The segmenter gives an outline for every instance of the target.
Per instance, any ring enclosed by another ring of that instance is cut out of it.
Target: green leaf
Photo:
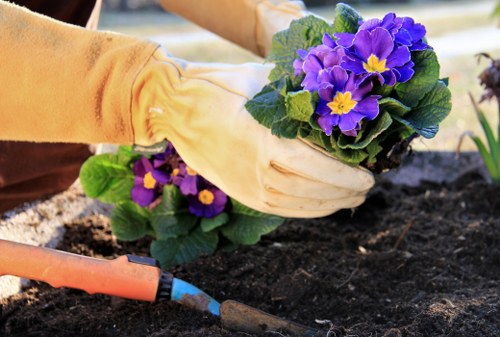
[[[355,143],[349,142],[352,138],[344,135],[340,136],[337,144],[340,148],[345,149],[362,149],[366,147],[378,136],[383,132],[389,128],[392,123],[392,119],[388,112],[382,112],[377,118],[374,125],[370,129],[366,136],[361,140]]]
[[[157,240],[153,241],[150,248],[152,257],[158,260],[163,269],[168,269],[176,265],[187,263],[192,261],[204,254],[210,255],[214,253],[217,247],[218,241],[218,234],[215,232],[209,232],[205,233],[198,227],[197,229],[185,236],[164,240]]]
[[[164,240],[171,238],[175,238],[182,235],[186,235],[198,222],[199,218],[189,212],[186,198],[182,195],[177,187],[173,185],[167,185],[164,189],[161,204],[155,207],[151,215],[151,223],[157,239]]]
[[[286,116],[286,109],[284,97],[281,95],[280,91],[283,87],[283,83],[279,81],[265,86],[262,91],[255,95],[252,99],[247,102],[245,106],[247,110],[259,123],[268,128],[271,128],[274,122],[283,118]]]
[[[271,127],[271,133],[276,136],[285,138],[292,139],[296,138],[303,123],[299,121],[294,120],[288,117],[285,117],[280,120],[274,122]]]
[[[433,138],[439,129],[438,124],[447,117],[451,109],[451,94],[449,90],[443,82],[438,81],[424,97],[419,103],[417,107],[413,109],[402,118],[398,119],[403,123],[408,125],[414,129],[417,133],[426,138]]]
[[[412,109],[399,101],[393,98],[387,97],[384,98],[380,99],[379,102],[380,110],[383,111],[388,112],[390,115],[403,116]]]
[[[265,214],[249,208],[243,205],[234,199],[231,199],[233,207],[231,214],[230,221],[220,229],[224,236],[234,243],[250,245],[258,242],[262,236],[271,232],[284,222],[283,218],[271,215]]]
[[[277,33],[273,36],[272,47],[268,57],[269,61],[275,64],[275,68],[270,72],[269,81],[276,81],[288,75],[292,80],[295,78],[293,65],[293,61],[299,57],[296,52],[298,49],[304,49],[321,44],[324,33],[328,33],[332,36],[335,32],[333,26],[321,19],[311,15],[292,22],[289,29]]]
[[[367,163],[372,164],[374,164],[377,160],[377,155],[381,152],[383,151],[383,147],[380,145],[380,141],[377,139],[369,144],[366,148],[366,150],[368,154]]]
[[[411,79],[404,83],[397,83],[394,88],[401,102],[410,107],[415,107],[418,103],[433,87],[436,82],[439,78],[439,64],[435,52],[431,50],[412,52],[412,60],[415,64],[414,69],[415,73]]]
[[[335,32],[342,33],[356,33],[359,27],[359,22],[363,20],[362,16],[358,12],[348,5],[343,3],[338,3],[335,10],[334,28]]]
[[[134,175],[130,165],[132,159],[130,157],[116,154],[101,154],[89,158],[82,166],[80,172],[80,180],[84,191],[90,198],[97,198],[102,201],[108,203],[116,203],[123,201],[131,200],[131,192],[134,182]]]
[[[225,224],[229,221],[229,217],[227,213],[220,213],[220,214],[212,218],[202,218],[201,221],[201,225],[200,225],[203,232],[208,232],[213,230]]]
[[[142,207],[131,201],[126,201],[117,205],[113,210],[111,214],[111,220],[112,232],[119,240],[128,241],[132,241],[137,240],[149,234],[152,232],[149,220],[150,213],[148,209]]]
[[[314,113],[314,108],[311,102],[312,96],[310,92],[306,90],[304,90],[297,92],[289,92],[285,98],[285,103],[287,110],[287,116],[294,120],[305,122],[309,122],[310,118]]]

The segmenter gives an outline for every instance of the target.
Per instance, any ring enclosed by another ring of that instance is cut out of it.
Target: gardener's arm
[[[261,56],[265,56],[270,49],[272,34],[287,28],[292,20],[300,18],[306,15],[305,7],[302,1],[272,0],[160,0],[161,5],[170,12],[177,14]]]
[[[270,131],[256,122],[245,109],[245,105],[266,83],[270,67],[257,64],[232,65],[216,64],[195,64],[172,58],[153,44],[114,34],[93,32],[57,22],[4,2],[0,2],[0,44],[5,47],[0,50],[2,87],[0,105],[0,139],[11,140],[78,142],[100,142],[149,145],[165,138],[172,142],[180,155],[188,165],[232,197],[250,207],[264,212],[290,217],[315,217],[327,215],[339,209],[357,206],[362,202],[373,181],[371,174],[363,170],[347,166],[315,150],[298,140],[281,139],[271,135]]]

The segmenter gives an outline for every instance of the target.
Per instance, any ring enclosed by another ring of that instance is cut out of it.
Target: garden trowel
[[[91,294],[98,293],[136,300],[153,301],[164,299],[172,300],[196,310],[205,311],[220,317],[224,327],[230,330],[254,333],[258,334],[268,331],[277,331],[296,336],[314,336],[317,330],[277,317],[235,301],[229,300],[219,303],[201,290],[191,284],[176,278],[171,273],[161,270],[157,261],[152,258],[130,255],[121,256],[113,260],[98,259],[46,248],[27,245],[4,240],[0,240],[0,275],[12,275],[34,280],[45,282],[56,288],[63,287],[79,289]]]

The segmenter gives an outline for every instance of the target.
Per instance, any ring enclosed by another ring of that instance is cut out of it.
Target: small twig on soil
[[[274,331],[269,330],[265,331],[266,334],[270,333],[271,334],[276,334],[282,337],[287,337],[287,336],[277,331]]]
[[[408,222],[408,223],[403,230],[403,231],[398,238],[398,239],[393,247],[394,250],[398,249],[399,246],[404,239],[407,235],[409,231],[412,227],[413,226],[415,221],[413,220],[412,220]]]
[[[336,287],[336,289],[339,289],[345,285],[350,282],[350,281],[353,277],[358,271],[359,269],[360,261],[358,261],[357,264],[356,268],[354,269],[350,275],[346,280]]]

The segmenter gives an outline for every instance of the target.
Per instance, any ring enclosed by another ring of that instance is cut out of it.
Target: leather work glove
[[[373,176],[365,170],[347,166],[298,140],[283,139],[272,135],[268,129],[258,123],[245,109],[244,105],[266,84],[268,75],[272,67],[255,64],[231,65],[190,63],[169,57],[159,49],[139,77],[136,87],[141,88],[138,92],[137,106],[132,107],[138,112],[148,112],[144,117],[134,112],[138,126],[144,118],[149,121],[145,129],[139,132],[147,138],[135,140],[145,145],[151,136],[155,141],[169,139],[187,164],[232,197],[249,206],[260,211],[290,217],[300,217],[304,218],[324,216],[343,208],[356,207],[364,201],[366,192],[373,186]]]
[[[0,43],[6,47],[0,49],[0,78],[5,79],[0,90],[0,139],[11,140],[130,144],[151,145],[165,138],[172,142],[187,164],[232,197],[259,211],[289,217],[317,217],[330,214],[339,209],[354,207],[363,202],[374,181],[370,172],[340,163],[298,140],[281,139],[271,135],[270,130],[257,123],[244,108],[245,103],[265,85],[271,67],[255,64],[234,65],[189,63],[169,57],[155,44],[116,34],[90,31],[55,21],[5,2],[0,2]]]
[[[185,0],[181,1],[171,0],[160,0],[160,4],[167,10],[184,18],[200,26],[261,56],[266,56],[271,48],[272,37],[276,33],[289,27],[290,22],[312,13],[305,11],[305,4],[301,1],[275,0],[201,0]],[[221,20],[221,14],[225,17]]]

